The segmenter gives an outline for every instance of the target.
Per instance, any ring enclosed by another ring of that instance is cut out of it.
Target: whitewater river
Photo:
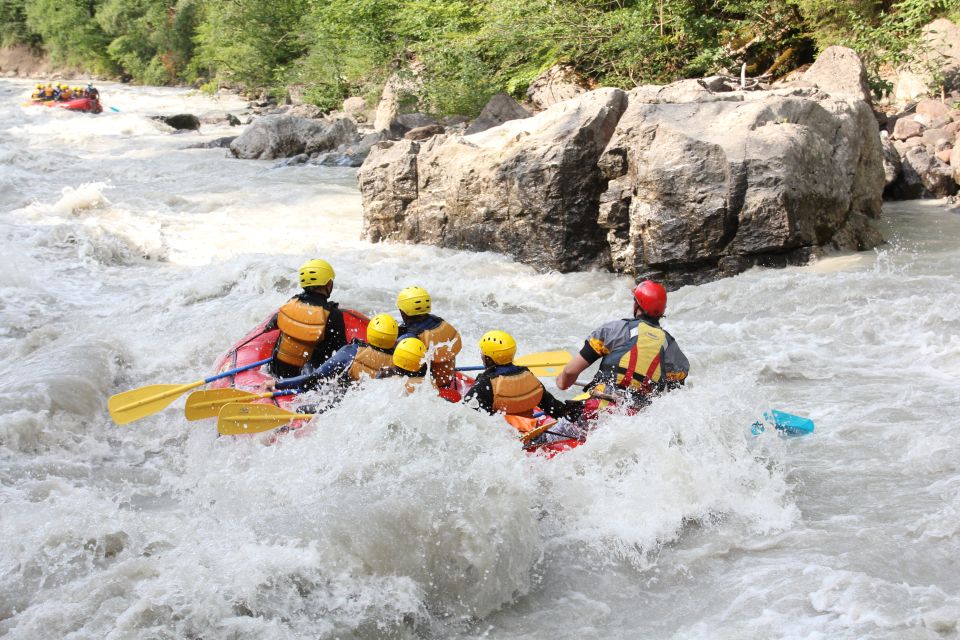
[[[185,421],[179,401],[163,412],[123,427],[114,426],[105,410],[108,395],[147,384],[191,382],[211,374],[216,357],[296,291],[296,267],[307,258],[325,256],[337,269],[335,299],[367,313],[391,311],[397,290],[418,283],[433,293],[434,309],[462,331],[466,346],[461,364],[477,363],[476,342],[488,328],[512,331],[524,352],[577,348],[592,327],[630,313],[629,279],[604,273],[544,274],[496,255],[362,242],[356,170],[309,167],[272,168],[272,163],[227,159],[223,150],[184,150],[185,145],[230,134],[229,127],[172,135],[145,116],[244,107],[236,98],[212,99],[180,90],[102,86],[104,102],[120,111],[94,116],[21,106],[31,83],[1,80],[0,102],[0,635],[9,638],[550,638],[956,638],[960,617],[960,215],[931,202],[888,205],[880,225],[890,242],[878,251],[834,256],[802,268],[763,270],[671,294],[665,324],[692,360],[690,384],[637,418],[613,417],[582,447],[550,461],[525,456],[505,423],[421,392],[405,399],[387,382],[378,393],[357,393],[316,421],[316,434],[270,445],[217,438],[213,423]],[[808,438],[751,437],[748,426],[770,407],[810,416],[818,426]]]

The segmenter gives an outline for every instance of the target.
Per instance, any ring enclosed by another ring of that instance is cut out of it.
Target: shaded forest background
[[[54,64],[146,84],[191,84],[210,89],[228,86],[253,92],[265,90],[279,97],[292,85],[303,85],[302,98],[324,109],[336,109],[347,96],[360,95],[375,100],[388,76],[414,58],[422,65],[420,102],[435,114],[476,114],[494,93],[505,91],[519,97],[534,78],[555,63],[567,63],[598,84],[625,88],[723,72],[736,74],[745,62],[750,75],[780,76],[812,60],[818,51],[837,43],[856,49],[868,65],[872,87],[879,95],[888,87],[882,79],[882,69],[918,57],[916,49],[921,27],[937,16],[960,20],[960,0],[669,0],[0,0],[0,46],[22,43],[46,53]]]

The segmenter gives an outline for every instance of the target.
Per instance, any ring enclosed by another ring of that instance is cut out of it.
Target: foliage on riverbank
[[[505,90],[518,96],[541,71],[558,62],[567,62],[602,85],[626,87],[736,69],[745,62],[751,75],[781,75],[811,60],[817,51],[835,43],[855,48],[867,60],[876,89],[881,89],[878,72],[882,64],[899,62],[908,56],[923,24],[941,15],[960,20],[960,5],[950,0],[417,0],[29,0],[0,0],[0,44],[27,43],[47,51],[53,62],[149,84],[203,83],[284,92],[289,85],[305,85],[304,98],[324,108],[335,108],[347,95],[375,95],[399,61],[414,57],[424,64],[422,101],[434,112],[476,114],[492,93]]]

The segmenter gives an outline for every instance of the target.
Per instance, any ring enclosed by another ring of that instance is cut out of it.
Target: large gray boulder
[[[570,270],[592,266],[604,266],[604,232],[595,223],[599,197],[606,183],[596,164],[626,105],[626,94],[618,89],[601,89],[559,104],[531,118],[516,119],[474,135],[435,137],[423,143],[408,140],[382,143],[373,149],[358,174],[364,207],[364,235],[369,239],[428,243],[451,248],[499,251],[544,269]]]
[[[359,172],[367,239],[426,243],[453,248],[499,251],[542,269],[573,270],[598,267],[663,279],[673,286],[735,274],[755,264],[778,265],[803,263],[823,248],[866,249],[883,241],[867,220],[879,215],[885,179],[880,138],[872,111],[862,99],[832,98],[812,88],[713,93],[694,81],[663,87],[639,87],[628,95],[616,89],[596,90],[557,104],[533,117],[510,121],[477,134],[381,143],[374,148]]]
[[[602,226],[608,230],[611,265],[617,270],[661,279],[675,285],[730,276],[755,264],[803,263],[822,245],[858,250],[874,246],[883,240],[867,223],[867,218],[879,216],[884,180],[881,145],[871,110],[863,100],[829,99],[821,101],[748,92],[740,94],[741,101],[705,101],[682,104],[651,104],[632,94],[630,104],[599,163],[610,183],[598,216]]]
[[[561,102],[578,96],[590,90],[590,82],[568,65],[556,64],[539,75],[529,86],[526,93],[527,98],[536,110],[542,110]]]
[[[332,150],[340,146],[359,141],[356,125],[351,118],[325,119],[312,119],[283,115],[278,116],[266,116],[257,120],[230,144],[230,149],[235,157],[243,159],[272,159],[292,157],[304,153],[310,154]]]
[[[492,97],[473,123],[465,130],[467,135],[478,133],[512,120],[521,119],[530,117],[530,113],[525,110],[520,104],[506,93],[499,93]]]
[[[830,46],[821,53],[807,71],[803,75],[803,81],[814,84],[823,91],[834,97],[860,99],[869,103],[871,99],[871,95],[866,68],[859,56],[855,51],[846,47],[838,46]]]

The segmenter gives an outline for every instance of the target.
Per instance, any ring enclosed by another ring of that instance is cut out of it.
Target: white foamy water
[[[0,80],[0,226],[4,265],[0,280],[0,635],[13,639],[56,638],[946,638],[957,637],[960,603],[960,437],[952,419],[960,410],[960,216],[926,202],[887,206],[882,228],[891,243],[876,252],[835,256],[804,268],[761,270],[672,294],[665,323],[692,360],[691,384],[634,418],[612,417],[584,446],[549,461],[524,456],[504,423],[422,393],[406,398],[390,382],[351,397],[315,422],[316,433],[272,446],[217,438],[214,424],[184,421],[178,404],[124,428],[110,422],[105,401],[113,393],[148,384],[190,382],[211,374],[215,358],[295,292],[295,268],[308,257],[326,256],[338,270],[335,300],[368,313],[391,311],[397,290],[418,283],[432,292],[436,311],[459,327],[467,344],[462,364],[477,362],[475,343],[488,328],[510,330],[526,351],[576,349],[592,327],[629,313],[629,279],[601,273],[542,274],[497,255],[363,243],[355,171],[226,159],[223,150],[183,150],[189,144],[237,132],[226,127],[173,136],[145,116],[243,107],[174,89],[103,86],[104,103],[120,110],[95,116],[21,106],[31,84]],[[749,435],[749,425],[771,406],[813,417],[818,431],[802,439]]]

